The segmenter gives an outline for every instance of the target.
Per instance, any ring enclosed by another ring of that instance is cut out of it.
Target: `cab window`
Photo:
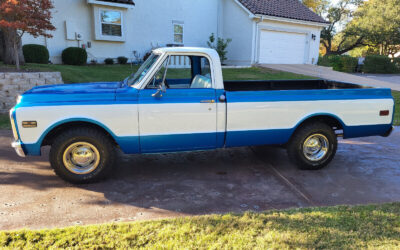
[[[163,63],[152,79],[151,79],[146,88],[157,88],[161,84],[163,80],[167,88],[174,89],[196,89],[213,88],[212,80],[210,68],[210,64],[208,58],[200,56],[192,56],[172,55],[167,58]]]

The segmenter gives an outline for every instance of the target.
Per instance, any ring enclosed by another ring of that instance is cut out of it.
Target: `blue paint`
[[[294,90],[272,91],[248,91],[226,92],[227,98],[228,103],[254,102],[271,102],[294,101],[311,101],[334,100],[346,100],[369,99],[384,99],[393,98],[390,89],[376,89],[372,88],[370,89],[334,89],[312,90]]]
[[[170,152],[174,152],[196,150],[201,150],[216,149],[216,133],[198,133],[194,134],[182,134],[162,135],[140,136],[141,153],[153,153]]]
[[[385,124],[383,125],[371,125],[351,126],[346,126],[344,129],[344,137],[345,139],[352,138],[363,137],[372,136],[383,135],[393,126],[390,124]]]
[[[287,143],[294,131],[294,129],[273,129],[269,130],[264,130],[242,131],[228,131],[226,134],[226,147],[237,147],[245,146],[268,145],[276,145],[283,144]]]
[[[216,100],[216,94],[215,89],[169,89],[164,93],[163,93],[162,97],[156,98],[152,96],[157,90],[155,89],[144,89],[139,91],[140,104],[164,104],[169,103],[167,104],[176,103],[199,103],[204,100]]]

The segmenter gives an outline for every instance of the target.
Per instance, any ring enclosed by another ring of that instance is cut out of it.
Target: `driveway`
[[[354,75],[368,78],[381,81],[393,83],[400,85],[400,74],[356,74]]]
[[[394,78],[381,76],[377,77],[368,77],[368,75],[360,74],[351,74],[340,72],[335,71],[328,67],[324,67],[315,65],[283,64],[261,64],[260,66],[276,70],[289,72],[311,76],[330,80],[346,82],[371,86],[376,87],[381,87],[390,88],[394,90],[400,91],[400,84],[399,82],[400,76],[395,76]]]
[[[107,181],[90,185],[74,186],[59,179],[49,167],[47,149],[41,157],[18,158],[9,145],[11,138],[11,131],[0,129],[0,230],[24,228],[46,228],[109,222],[132,221],[181,216],[216,213],[241,212],[248,210],[259,211],[297,207],[334,205],[341,204],[362,204],[400,201],[400,128],[397,128],[392,136],[388,138],[375,137],[352,140],[341,141],[336,159],[328,168],[318,171],[301,171],[288,162],[285,151],[279,148],[264,147],[224,149],[215,151],[137,156],[121,156],[114,175]]]

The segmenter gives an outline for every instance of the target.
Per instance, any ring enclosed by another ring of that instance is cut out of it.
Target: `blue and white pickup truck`
[[[338,136],[349,138],[378,135],[387,137],[392,131],[394,104],[390,89],[372,88],[354,84],[321,80],[245,81],[224,81],[219,56],[214,50],[202,48],[163,48],[154,50],[137,72],[121,82],[110,82],[56,85],[35,87],[18,98],[17,104],[10,112],[15,141],[11,144],[20,156],[40,155],[42,146],[51,145],[50,162],[55,171],[61,178],[74,183],[84,183],[102,179],[111,171],[116,159],[117,148],[128,154],[137,154],[188,151],[259,145],[280,145],[286,147],[291,160],[302,169],[319,169],[327,165],[336,153]]]

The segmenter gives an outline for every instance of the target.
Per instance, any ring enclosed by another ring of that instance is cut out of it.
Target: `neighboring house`
[[[94,59],[101,63],[107,57],[115,58],[119,56],[125,56],[132,60],[141,57],[153,47],[162,46],[194,46],[205,47],[209,36],[213,33],[222,38],[231,38],[232,41],[228,48],[227,63],[237,65],[248,65],[256,63],[289,64],[315,64],[318,58],[320,34],[322,28],[326,26],[327,22],[296,0],[54,0],[53,25],[58,29],[53,32],[53,38],[34,38],[27,35],[23,37],[23,44],[33,43],[46,45],[49,50],[52,63],[61,63],[61,53],[63,49],[72,46],[86,47],[89,57],[88,61]]]

